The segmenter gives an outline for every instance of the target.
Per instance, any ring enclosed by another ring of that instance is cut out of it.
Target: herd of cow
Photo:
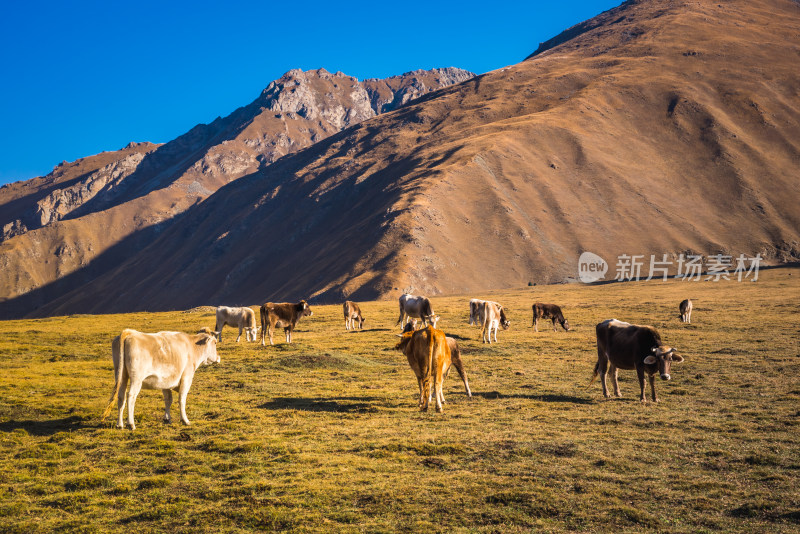
[[[181,422],[187,425],[186,400],[195,372],[200,366],[220,361],[215,345],[222,340],[222,329],[227,325],[239,329],[237,343],[245,332],[247,341],[256,341],[261,329],[261,345],[265,345],[265,333],[273,345],[274,328],[284,328],[287,343],[291,343],[293,330],[300,318],[314,314],[305,300],[295,303],[265,303],[260,308],[260,327],[256,326],[255,314],[250,307],[217,307],[214,331],[206,327],[193,335],[177,332],[143,333],[127,328],[111,342],[116,385],[102,417],[107,417],[117,399],[118,418],[117,427],[124,428],[123,413],[126,403],[128,407],[127,424],[135,430],[134,413],[136,399],[141,389],[162,389],[165,407],[164,422],[171,423],[172,390],[178,391]],[[404,294],[399,299],[400,314],[396,324],[402,326],[401,339],[394,348],[404,353],[418,380],[420,409],[425,412],[435,396],[435,411],[441,412],[443,403],[442,384],[451,366],[455,367],[464,384],[467,396],[472,396],[457,341],[436,327],[440,317],[434,313],[430,300],[426,297]],[[609,397],[606,378],[610,371],[616,397],[621,395],[617,379],[618,369],[636,370],[640,387],[640,400],[645,403],[645,376],[649,380],[652,399],[656,403],[655,375],[659,373],[661,380],[670,380],[670,364],[684,361],[675,349],[664,344],[654,327],[635,325],[609,318],[596,326],[598,360],[595,366],[592,383],[599,374],[604,396]],[[471,299],[469,324],[481,326],[481,337],[484,343],[497,342],[497,329],[507,330],[510,325],[503,306],[497,302]],[[532,325],[538,333],[539,319],[550,319],[555,332],[557,321],[566,332],[571,328],[558,305],[535,303],[532,307]],[[363,329],[365,320],[358,304],[347,300],[343,306],[346,330]],[[681,322],[691,322],[692,301],[687,299],[679,304]]]

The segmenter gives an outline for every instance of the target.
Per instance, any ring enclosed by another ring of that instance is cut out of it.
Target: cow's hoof
[[[165,418],[161,421],[163,421],[163,424],[172,424],[172,420],[167,418]]]
[[[618,398],[622,398],[622,397],[621,393],[617,393],[614,395]]]
[[[119,422],[116,426],[116,428],[120,429],[124,429],[125,428],[124,424],[119,424]]]

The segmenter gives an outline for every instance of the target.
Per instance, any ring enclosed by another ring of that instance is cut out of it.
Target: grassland
[[[446,383],[444,414],[417,412],[417,384],[401,353],[394,351],[396,302],[364,302],[365,331],[345,333],[339,306],[314,306],[315,316],[302,320],[293,344],[264,348],[254,343],[236,343],[228,328],[219,349],[221,364],[199,369],[187,404],[191,426],[161,424],[162,398],[159,392],[143,391],[137,404],[137,431],[119,430],[99,418],[113,386],[110,341],[124,327],[153,331],[214,326],[211,308],[183,312],[71,317],[0,322],[0,530],[6,532],[68,531],[235,532],[254,530],[335,531],[470,531],[481,532],[552,531],[797,532],[800,520],[800,383],[800,269],[762,270],[759,282],[649,282],[590,286],[541,286],[477,296],[496,298],[509,308],[512,328],[499,334],[499,344],[482,345],[477,328],[468,326],[468,296],[433,298],[443,329],[460,340],[474,396],[468,400],[454,371]],[[640,405],[634,372],[621,372],[622,399],[604,400],[597,383],[587,388],[595,360],[594,324],[609,317],[655,326],[687,360],[673,368],[673,381],[657,383],[661,403]],[[575,330],[532,332],[529,305],[536,300],[560,303]],[[692,326],[679,323],[677,303],[687,296],[696,302]]]

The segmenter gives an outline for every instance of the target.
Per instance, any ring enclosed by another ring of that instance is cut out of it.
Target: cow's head
[[[510,322],[507,318],[504,311],[504,308],[500,307],[500,326],[501,326],[503,330],[507,330],[510,326]]]
[[[262,327],[258,326],[256,327],[246,327],[245,329],[246,337],[247,341],[256,341],[257,339],[259,329]]]
[[[437,324],[440,319],[440,315],[431,315],[426,318],[429,323],[435,328],[437,327]]]
[[[563,319],[560,323],[562,327],[565,331],[569,331],[571,328],[568,321],[569,320]]]
[[[670,369],[671,363],[680,363],[684,361],[684,358],[675,353],[676,349],[665,346],[658,346],[651,349],[652,354],[648,355],[644,360],[644,363],[648,365],[657,365],[658,371],[662,380],[670,380]]]
[[[399,342],[395,345],[395,349],[398,350],[404,351],[411,339],[415,331],[414,329],[415,323],[407,323],[404,328],[401,334],[397,336],[401,338]]]
[[[219,362],[220,358],[217,352],[217,337],[220,333],[212,331],[206,327],[198,332],[199,336],[195,343],[199,348],[199,353],[200,359],[203,365],[208,365]]]
[[[305,300],[301,300],[298,304],[300,305],[301,310],[301,316],[312,316],[313,314],[308,304]]]
[[[363,329],[363,325],[366,319],[359,315],[359,328],[362,329]]]

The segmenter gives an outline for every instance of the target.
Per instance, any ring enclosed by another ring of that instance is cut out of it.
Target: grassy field
[[[187,402],[191,427],[162,424],[163,402],[160,392],[143,390],[137,403],[137,431],[114,429],[114,415],[101,424],[100,417],[113,387],[110,342],[125,326],[148,332],[173,329],[191,332],[214,321],[210,307],[184,312],[65,317],[0,323],[0,531],[234,532],[256,530],[385,532],[454,531],[486,532],[551,531],[798,532],[800,522],[800,269],[762,270],[759,282],[649,282],[584,286],[540,286],[491,294],[432,298],[444,331],[460,340],[474,398],[467,399],[455,370],[445,384],[445,412],[420,413],[416,408],[417,383],[402,354],[395,351],[397,302],[364,302],[365,331],[346,333],[340,306],[312,306],[315,315],[302,321],[291,345],[235,344],[233,331],[225,329],[219,364],[199,369]],[[660,403],[640,404],[634,371],[619,372],[623,399],[604,400],[598,382],[587,388],[596,359],[594,324],[610,317],[659,328],[665,343],[677,347],[687,362],[673,367],[671,382],[657,382]],[[481,344],[478,329],[467,325],[469,297],[493,298],[506,305],[513,325],[491,346]],[[530,307],[534,300],[561,304],[574,330],[532,332]],[[693,325],[679,323],[677,305],[685,297],[694,299]]]

